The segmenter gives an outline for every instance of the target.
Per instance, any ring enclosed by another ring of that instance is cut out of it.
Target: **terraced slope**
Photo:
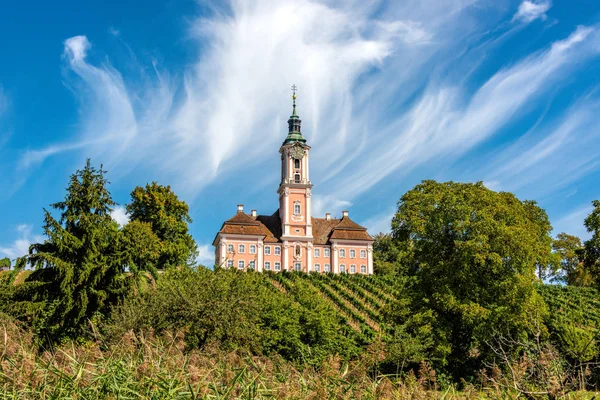
[[[594,327],[600,330],[600,292],[593,288],[585,288],[554,285],[539,285],[537,289],[544,299],[550,312],[551,318],[565,318],[586,326]]]

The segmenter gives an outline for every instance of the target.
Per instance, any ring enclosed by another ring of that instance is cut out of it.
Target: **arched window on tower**
[[[299,201],[295,201],[297,202],[294,202],[294,215],[301,215],[301,203]]]
[[[294,165],[295,169],[300,169],[300,160],[298,159],[294,159]]]
[[[300,174],[295,174],[295,183],[300,183],[301,181],[301,179]]]

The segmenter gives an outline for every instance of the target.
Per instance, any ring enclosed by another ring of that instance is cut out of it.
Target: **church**
[[[280,147],[281,161],[281,182],[277,191],[279,198],[279,209],[271,215],[259,215],[254,209],[247,215],[243,205],[238,205],[236,215],[225,221],[214,239],[216,265],[226,268],[236,268],[242,270],[253,269],[257,271],[297,271],[323,273],[373,274],[373,239],[364,228],[350,219],[348,211],[342,211],[342,218],[332,218],[330,213],[326,213],[324,218],[313,217],[311,204],[312,186],[309,176],[309,155],[311,147],[307,143],[301,132],[301,121],[296,111],[296,101],[295,86],[293,86],[293,111],[288,121],[288,134]]]

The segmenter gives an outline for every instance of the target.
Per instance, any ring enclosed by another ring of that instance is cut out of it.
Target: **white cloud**
[[[129,221],[129,217],[125,208],[126,207],[120,206],[116,206],[111,212],[110,214],[113,220],[114,220],[121,226],[125,226]]]
[[[432,85],[408,112],[395,120],[387,123],[371,141],[366,155],[362,154],[359,160],[353,160],[355,174],[337,180],[331,190],[341,196],[348,199],[368,189],[394,171],[404,174],[418,166],[443,157],[453,159],[463,154],[495,133],[525,110],[528,105],[552,88],[560,84],[559,79],[565,76],[588,57],[598,55],[600,38],[596,28],[579,27],[565,40],[555,42],[545,51],[539,52],[508,68],[501,69],[487,81],[468,99],[459,87]]]
[[[322,196],[324,195],[316,195],[312,197],[312,213],[314,217],[323,217],[325,213],[331,213],[332,218],[341,217],[341,211],[346,210],[353,204],[348,201],[340,199],[334,196],[330,195]]]
[[[525,0],[520,4],[516,13],[513,18],[513,21],[520,21],[525,23],[529,23],[537,19],[545,20],[547,17],[546,12],[550,9],[552,5],[550,0]]]
[[[91,45],[86,36],[77,36],[69,38],[65,41],[64,46],[65,55],[69,58],[72,63],[79,63],[83,62]]]
[[[416,167],[455,160],[523,115],[600,50],[598,27],[578,28],[569,37],[497,71],[481,85],[464,84],[472,69],[472,37],[479,37],[489,30],[470,0],[413,2],[392,2],[378,6],[367,2],[345,1],[333,2],[261,0],[253,2],[234,1],[204,18],[190,21],[190,43],[197,46],[199,56],[186,70],[167,73],[154,61],[150,69],[133,62],[140,72],[134,78],[108,61],[94,62],[94,55],[101,51],[81,35],[65,40],[66,81],[81,103],[80,130],[70,141],[25,153],[21,165],[37,165],[48,157],[76,149],[104,163],[114,182],[119,174],[140,171],[169,183],[186,198],[197,195],[208,185],[236,186],[238,194],[258,185],[254,179],[242,180],[239,176],[273,158],[286,132],[286,116],[290,113],[289,84],[299,85],[298,102],[305,135],[311,147],[311,178],[315,184],[313,207],[315,216],[349,207],[356,197],[393,174],[400,178]]]
[[[47,157],[82,146],[86,154],[100,159],[111,171],[118,163],[121,171],[132,170],[141,164],[147,170],[152,168],[180,184],[190,194],[196,194],[216,177],[256,163],[260,155],[277,148],[285,131],[285,116],[289,111],[289,86],[293,82],[300,86],[299,106],[306,116],[305,131],[314,144],[320,144],[320,154],[335,154],[335,157],[320,157],[322,163],[331,165],[344,158],[336,148],[345,147],[348,141],[354,141],[349,116],[353,109],[353,87],[359,77],[371,68],[379,66],[399,48],[411,48],[427,45],[433,36],[423,22],[411,18],[374,20],[371,16],[372,8],[352,2],[330,5],[305,0],[290,2],[265,0],[247,4],[232,1],[231,12],[216,12],[209,18],[198,19],[191,24],[191,33],[203,50],[197,62],[185,72],[182,91],[154,64],[154,74],[137,81],[124,79],[122,74],[107,61],[97,66],[88,61],[91,45],[86,36],[76,36],[65,40],[64,57],[71,73],[66,80],[81,101],[81,133],[70,142],[28,152],[20,163],[26,165],[39,164]],[[184,93],[184,98],[173,99],[177,91]],[[329,134],[333,126],[338,134]]]
[[[366,227],[371,235],[375,235],[379,233],[391,233],[391,223],[396,211],[392,207],[392,209],[374,216],[360,224]]]
[[[213,267],[215,262],[215,250],[213,246],[209,244],[205,244],[203,245],[198,245],[198,255],[196,259],[196,262],[206,267]]]
[[[0,246],[0,257],[7,257],[13,260],[28,254],[29,250],[29,246],[33,243],[40,243],[44,240],[42,236],[32,234],[32,225],[22,224],[16,227],[15,232],[17,238],[10,244],[5,246]]]
[[[501,182],[502,187],[512,191],[527,189],[539,196],[559,189],[600,168],[600,155],[597,150],[600,145],[600,128],[597,123],[597,117],[600,113],[600,97],[586,96],[568,109],[563,114],[540,126],[536,126],[492,159],[486,160],[487,180]]]
[[[557,221],[553,223],[553,235],[563,232],[577,236],[583,240],[589,239],[592,235],[585,229],[584,222],[585,218],[590,214],[593,209],[592,205],[586,205],[572,210],[558,219]]]

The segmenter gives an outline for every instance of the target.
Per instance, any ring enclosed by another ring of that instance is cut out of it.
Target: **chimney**
[[[243,208],[244,208],[243,204],[238,204],[237,209],[238,213],[243,212]]]
[[[342,211],[343,218],[344,217],[348,217],[348,212],[349,211],[346,210]]]
[[[251,211],[251,213],[252,217],[256,217],[257,215],[257,209],[256,211],[255,209]]]
[[[329,221],[331,219],[331,215],[330,213],[326,213],[325,215],[325,219]]]

